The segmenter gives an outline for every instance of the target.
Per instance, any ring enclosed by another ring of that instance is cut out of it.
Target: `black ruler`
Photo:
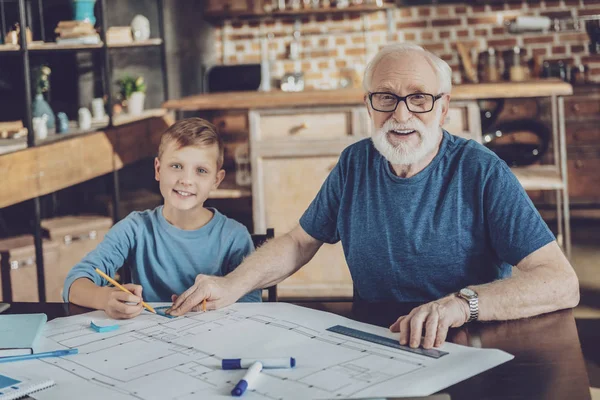
[[[385,346],[394,348],[413,353],[437,359],[450,353],[434,349],[412,348],[405,345],[400,345],[397,340],[377,335],[351,328],[339,325],[328,328],[327,331],[328,331],[340,334],[354,338]]]

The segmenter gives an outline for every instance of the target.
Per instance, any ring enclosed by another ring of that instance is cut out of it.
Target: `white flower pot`
[[[141,115],[144,109],[145,93],[141,92],[133,92],[127,101],[128,107],[128,113],[132,115]]]

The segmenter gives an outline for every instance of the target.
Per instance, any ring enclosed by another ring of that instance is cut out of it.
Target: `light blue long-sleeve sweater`
[[[112,227],[100,244],[69,272],[66,279],[63,292],[63,300],[67,302],[71,285],[77,278],[87,278],[101,287],[109,284],[94,271],[96,267],[113,278],[118,269],[127,262],[131,267],[132,282],[143,287],[143,299],[147,302],[170,302],[172,294],[180,294],[193,285],[198,274],[224,276],[236,268],[254,249],[250,234],[243,225],[223,215],[215,209],[209,208],[215,214],[208,223],[199,229],[191,231],[182,230],[168,223],[162,214],[163,206],[154,209],[132,213]],[[240,301],[260,301],[260,291],[254,291],[241,298]]]

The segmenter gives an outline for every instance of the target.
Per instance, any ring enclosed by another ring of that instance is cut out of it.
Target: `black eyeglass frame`
[[[432,111],[435,105],[435,102],[444,96],[444,93],[441,93],[435,96],[431,94],[427,93],[413,93],[403,97],[389,92],[369,92],[368,96],[371,106],[375,111],[382,112],[395,112],[400,102],[403,101],[405,104],[409,112],[414,113],[427,113]],[[426,111],[412,111],[407,101],[408,97],[419,95],[428,96],[432,98],[432,104],[430,109]],[[393,110],[381,110],[374,107],[372,97],[378,94],[384,94],[394,96],[396,99],[396,104]]]

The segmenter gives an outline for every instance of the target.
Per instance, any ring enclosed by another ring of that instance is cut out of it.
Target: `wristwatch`
[[[469,303],[469,319],[465,322],[470,322],[478,319],[479,310],[478,299],[478,294],[473,290],[469,288],[462,288],[457,294],[457,296],[465,300]]]

